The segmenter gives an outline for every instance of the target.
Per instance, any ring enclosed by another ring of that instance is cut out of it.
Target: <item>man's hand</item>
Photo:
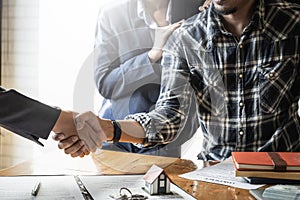
[[[62,113],[57,122],[54,129],[52,130],[56,133],[53,137],[54,140],[59,141],[58,147],[64,150],[66,154],[70,154],[74,157],[79,156],[86,155],[90,152],[95,152],[97,148],[101,148],[103,142],[107,140],[112,137],[110,134],[108,138],[104,132],[103,127],[107,130],[109,130],[102,122],[106,122],[111,120],[106,120],[100,119],[93,113],[89,111],[81,114],[78,114],[71,112],[62,111]],[[109,125],[112,126],[110,122]],[[111,130],[108,132],[112,132]]]
[[[84,157],[85,155],[89,155],[90,152],[88,151],[84,145],[83,141],[80,140],[78,136],[71,136],[67,138],[66,139],[63,133],[57,133],[52,136],[52,137],[54,140],[59,141],[58,146],[59,149],[63,149],[66,154],[70,154],[73,157]]]
[[[149,51],[148,56],[152,63],[154,63],[161,59],[162,55],[162,49],[171,34],[179,27],[180,27],[183,22],[183,21],[184,20],[180,21],[171,25],[162,27],[158,27],[155,31],[155,37],[153,46],[151,50]]]
[[[67,138],[73,135],[78,135],[76,129],[74,121],[74,118],[77,113],[70,111],[66,111],[62,110],[57,121],[52,130],[55,133],[63,133],[64,138]]]
[[[78,115],[75,117],[75,121],[76,127],[79,137],[84,143],[84,144],[89,151],[94,152],[95,152],[97,148],[101,148],[102,144],[102,142],[106,141],[108,139],[103,129],[100,124],[101,119],[100,119],[93,113],[89,111]]]
[[[88,155],[90,153],[89,152],[84,145],[84,143],[79,139],[77,131],[75,126],[74,119],[74,118],[77,113],[70,111],[64,111],[62,110],[60,115],[55,125],[52,130],[52,131],[57,134],[53,135],[53,140],[60,141],[58,146],[60,149],[64,149],[65,154],[69,154],[73,157],[78,157],[76,156],[84,157],[84,155]]]
[[[54,134],[53,137],[54,140],[59,141],[58,146],[60,149],[64,149],[65,154],[69,154],[73,157],[84,157],[85,155],[89,155],[90,152],[88,151],[84,145],[84,142],[79,139],[78,136],[70,136],[69,138],[65,138],[64,140],[64,135],[61,133],[57,133],[59,134]]]

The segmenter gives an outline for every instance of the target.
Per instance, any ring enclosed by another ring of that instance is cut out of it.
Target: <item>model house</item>
[[[170,193],[170,181],[168,177],[163,169],[155,165],[153,165],[147,172],[144,176],[145,184],[145,189],[150,195],[159,194],[166,194]]]

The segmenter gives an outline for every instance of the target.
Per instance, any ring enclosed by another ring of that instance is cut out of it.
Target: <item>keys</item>
[[[143,195],[137,194],[132,194],[130,190],[128,188],[122,187],[119,192],[119,195],[117,196],[110,195],[110,197],[116,200],[143,200],[148,199],[148,197]],[[121,191],[126,191],[124,192]]]

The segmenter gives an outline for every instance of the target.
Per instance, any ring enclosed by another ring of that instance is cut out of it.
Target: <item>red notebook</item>
[[[260,170],[273,171],[275,170],[275,166],[274,162],[268,152],[232,152],[232,158],[236,169],[241,171],[244,170]],[[275,154],[285,161],[286,165],[286,171],[300,171],[300,152],[276,152]]]

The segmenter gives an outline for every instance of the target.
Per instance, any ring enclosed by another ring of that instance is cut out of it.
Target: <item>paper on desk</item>
[[[78,186],[75,181],[74,176],[16,176],[12,177],[0,177],[0,199],[3,200],[33,200],[31,199],[40,200],[82,200],[83,198]],[[40,188],[36,197],[34,197],[30,194],[33,188],[37,181],[41,182]]]
[[[180,175],[180,177],[189,179],[202,181],[219,184],[225,185],[238,188],[247,189],[256,189],[263,186],[263,185],[254,184],[250,184],[245,180],[241,177],[235,177],[234,172],[234,167],[233,163],[231,159],[227,159],[227,160],[215,165],[208,167],[200,169],[184,174]]]
[[[176,200],[176,199],[180,200],[185,199],[195,199],[187,194],[176,186],[172,185],[171,186],[172,195],[155,195],[151,196],[141,188],[145,185],[144,184],[143,175],[124,175],[122,176],[79,176],[79,177],[92,197],[97,200],[99,199],[104,200],[112,200],[113,198],[109,196],[114,196],[114,197],[118,196],[120,188],[125,187],[129,189],[133,194],[138,194],[147,196],[149,200],[169,199]]]

